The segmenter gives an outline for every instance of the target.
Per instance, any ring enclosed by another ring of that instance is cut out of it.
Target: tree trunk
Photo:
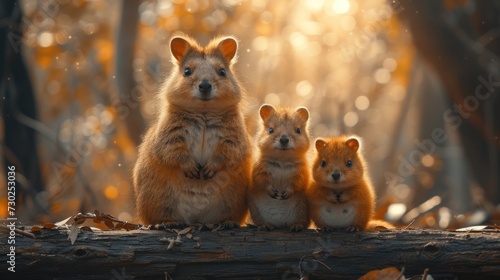
[[[201,238],[201,247],[197,249],[197,242],[182,236],[182,242],[168,250],[168,242],[159,240],[169,238],[175,239],[177,234],[165,231],[113,231],[81,232],[73,245],[68,241],[68,230],[43,230],[33,239],[18,234],[15,239],[15,274],[5,269],[6,255],[12,245],[7,245],[7,238],[1,238],[1,253],[0,262],[5,264],[0,273],[2,280],[7,276],[28,279],[110,279],[164,279],[167,272],[173,279],[258,279],[298,279],[301,259],[301,271],[311,279],[355,279],[371,270],[394,266],[400,269],[405,266],[405,276],[421,275],[427,267],[434,279],[466,279],[471,276],[487,279],[500,276],[500,236],[497,232],[461,232],[426,230],[395,230],[372,233],[361,232],[353,233],[343,232],[325,233],[309,230],[298,233],[280,231],[264,232],[249,228],[215,232],[205,231],[193,233],[193,239]]]
[[[34,198],[43,188],[36,142],[37,136],[32,123],[37,120],[37,113],[36,102],[31,82],[22,55],[21,48],[23,35],[21,26],[22,10],[18,1],[1,1],[0,6],[0,109],[3,123],[2,132],[4,139],[0,151],[2,155],[6,171],[8,166],[14,165],[17,173],[16,183],[17,187],[17,198]]]
[[[141,2],[139,1],[122,1],[121,6],[120,20],[119,24],[116,47],[115,67],[118,95],[120,99],[119,104],[112,104],[121,107],[120,116],[127,126],[127,131],[130,138],[136,146],[140,144],[145,125],[140,109],[140,99],[139,92],[135,89],[136,83],[134,79],[134,75],[133,64],[138,24],[139,12],[138,8]]]
[[[402,20],[408,23],[409,30],[412,34],[414,46],[439,77],[448,94],[448,110],[442,112],[443,118],[452,128],[457,130],[463,145],[465,154],[470,164],[469,166],[477,181],[484,189],[492,203],[496,205],[500,203],[500,181],[498,173],[500,157],[500,110],[496,109],[500,107],[500,70],[499,57],[485,47],[480,46],[473,38],[467,37],[466,33],[453,26],[446,16],[446,12],[442,1],[426,0],[417,1],[407,0],[396,1],[395,9]]]

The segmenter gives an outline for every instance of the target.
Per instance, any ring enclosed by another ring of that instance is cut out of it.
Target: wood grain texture
[[[44,230],[33,239],[20,235],[16,236],[16,275],[4,268],[0,273],[2,279],[7,276],[17,279],[124,279],[165,279],[165,271],[175,279],[299,279],[299,263],[302,258],[302,270],[312,279],[355,279],[371,270],[393,266],[406,268],[406,276],[422,274],[426,267],[435,279],[466,279],[473,276],[485,279],[500,277],[500,234],[496,232],[460,232],[425,230],[395,230],[372,233],[360,232],[351,233],[343,232],[323,233],[310,230],[297,233],[282,231],[262,232],[249,227],[233,230],[215,232],[205,231],[192,234],[202,240],[201,248],[196,248],[196,242],[183,236],[181,244],[167,251],[167,243],[159,240],[168,237],[175,238],[177,234],[164,231],[119,231],[81,232],[74,245],[70,245],[66,230]],[[1,263],[6,264],[7,238],[1,238]],[[314,260],[318,260],[329,266],[330,270]]]

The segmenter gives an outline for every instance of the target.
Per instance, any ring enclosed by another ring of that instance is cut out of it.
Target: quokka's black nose
[[[341,175],[340,171],[337,170],[333,172],[332,175],[333,179],[336,181],[338,181],[339,180]]]
[[[202,80],[202,81],[199,85],[199,91],[203,94],[209,94],[211,92],[212,88],[212,87],[211,83],[207,80]]]
[[[289,139],[286,135],[282,135],[280,138],[280,140],[279,140],[281,145],[284,146],[288,145],[289,141]]]

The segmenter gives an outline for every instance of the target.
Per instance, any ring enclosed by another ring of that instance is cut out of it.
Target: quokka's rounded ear
[[[359,139],[353,138],[351,138],[346,141],[346,146],[347,146],[355,152],[357,152],[360,146],[360,144],[358,140]]]
[[[323,139],[319,138],[315,141],[315,146],[317,151],[321,151],[326,145],[327,144]]]
[[[262,105],[259,111],[260,115],[262,119],[262,120],[266,121],[270,116],[274,111],[275,113],[275,108],[271,105],[267,104],[263,104],[265,105]]]
[[[308,120],[310,115],[308,110],[306,109],[308,108],[303,107],[299,107],[296,111],[300,117],[303,121],[307,121]]]
[[[238,44],[235,38],[231,37],[226,37],[220,41],[217,47],[221,53],[224,58],[228,61],[234,60],[232,59],[236,57],[236,56],[238,45]]]
[[[191,47],[190,43],[185,38],[181,37],[175,37],[171,39],[170,44],[170,49],[173,56],[176,60],[180,62],[188,52]]]

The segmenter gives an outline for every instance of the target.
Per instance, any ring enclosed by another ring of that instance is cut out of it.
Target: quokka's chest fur
[[[223,129],[223,119],[220,117],[201,114],[191,114],[193,115],[181,117],[185,124],[184,129],[184,138],[190,153],[196,162],[203,166],[212,156],[219,143],[225,136],[226,128]]]
[[[269,161],[266,165],[267,172],[270,176],[272,184],[282,185],[283,184],[288,184],[293,177],[297,174],[299,168],[298,168],[297,164],[285,162],[273,161]]]
[[[355,203],[351,202],[340,204],[334,204],[326,202],[325,201],[319,210],[319,216],[323,224],[327,226],[339,228],[343,228],[351,226],[354,222],[359,214]]]

